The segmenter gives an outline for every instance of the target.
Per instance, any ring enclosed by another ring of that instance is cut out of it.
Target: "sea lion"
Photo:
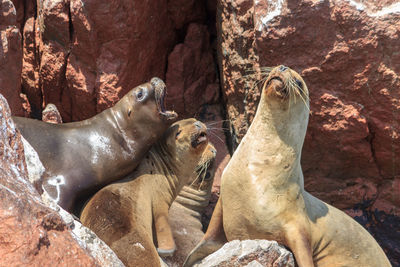
[[[182,189],[172,204],[169,210],[169,223],[171,226],[176,246],[176,251],[172,256],[163,258],[166,264],[171,267],[180,267],[190,252],[198,243],[204,235],[203,226],[201,220],[206,207],[208,206],[211,195],[211,191],[214,179],[216,150],[212,146],[211,152],[214,152],[214,156],[210,157],[203,157],[203,159],[197,167],[194,175],[189,179],[187,183]],[[206,153],[210,153],[209,149],[204,152]]]
[[[188,257],[184,266],[190,266],[198,260],[218,249],[227,240],[264,239],[275,240],[291,249],[299,267],[322,266],[390,266],[388,259],[373,237],[360,225],[346,214],[314,197],[304,190],[304,179],[300,163],[301,153],[309,117],[309,108],[308,89],[300,75],[285,66],[278,66],[271,71],[263,86],[260,102],[253,122],[224,171],[222,176],[220,197],[212,216],[209,227],[204,237]]]
[[[206,134],[206,125],[194,119],[186,119],[175,123],[168,129],[164,135],[150,150],[147,155],[134,172],[125,179],[105,187],[95,194],[93,198],[89,200],[81,215],[81,220],[83,224],[95,232],[101,239],[107,243],[126,266],[160,266],[160,256],[169,256],[175,251],[175,245],[168,219],[168,209],[180,190],[191,176],[202,157],[213,157],[212,146],[208,144],[208,138]],[[202,153],[209,150],[211,153]],[[154,235],[152,229],[156,230]]]
[[[166,91],[164,82],[158,78],[152,78],[150,82],[138,86],[129,92],[111,108],[107,109],[93,117],[83,121],[60,124],[47,123],[37,120],[19,117],[12,117],[22,135],[37,152],[46,170],[43,176],[42,187],[64,209],[71,211],[77,199],[129,174],[138,164],[145,154],[171,124],[175,121],[177,113],[164,110],[164,98]]]

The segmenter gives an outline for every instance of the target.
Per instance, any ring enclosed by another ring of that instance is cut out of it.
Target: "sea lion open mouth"
[[[283,79],[282,81],[281,77],[277,76],[273,76],[275,77],[271,77],[268,82],[267,85],[269,85],[270,84],[272,80],[277,80],[283,83]]]
[[[285,98],[289,95],[288,94],[289,91],[285,83],[281,77],[279,76],[272,76],[268,81],[266,85],[267,89],[275,80],[276,85],[275,83],[274,89],[279,96]]]
[[[165,101],[164,101],[166,94],[166,87],[164,83],[161,79],[155,78],[154,77],[151,81],[152,86],[154,87],[155,93],[155,97],[159,114],[164,118],[168,120],[172,120],[176,119],[178,115],[175,111],[170,111],[166,110],[165,105]]]
[[[202,130],[201,130],[192,137],[192,141],[191,142],[192,147],[195,148],[202,143],[204,143],[208,141],[207,135],[206,131]]]

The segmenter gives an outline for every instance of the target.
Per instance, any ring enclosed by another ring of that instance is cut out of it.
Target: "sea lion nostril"
[[[288,69],[289,68],[283,65],[282,64],[279,68],[280,71],[282,72]]]
[[[197,129],[201,129],[202,127],[201,123],[198,121],[197,120],[194,124]]]

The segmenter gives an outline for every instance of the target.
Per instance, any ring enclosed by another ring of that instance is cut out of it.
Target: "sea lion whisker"
[[[229,128],[223,127],[215,127],[209,128],[209,127],[206,129],[211,130],[221,130],[225,131],[229,130]]]
[[[224,143],[224,142],[221,137],[220,137],[215,133],[211,131],[210,130],[210,134],[214,136],[218,139],[220,139],[218,140],[222,143]]]
[[[194,172],[197,173],[196,177],[189,186],[191,187],[197,180],[200,176],[202,174],[198,172]]]
[[[194,173],[196,173],[197,174],[195,179],[194,179],[190,185],[190,187],[195,183],[202,173],[202,169],[204,168],[202,168],[204,164],[200,164],[202,165],[197,166]]]
[[[308,105],[306,101],[307,100],[305,100],[301,94],[301,92],[299,95],[307,109],[310,111],[309,103]]]
[[[207,174],[207,171],[211,163],[211,161],[210,160],[206,160],[208,161],[204,162],[202,170],[202,181],[199,188],[200,189],[204,181]]]
[[[206,173],[206,171],[208,167],[208,162],[206,162],[202,165],[201,174],[202,177],[201,182],[199,186],[198,189],[199,191],[205,179]]]
[[[228,121],[230,120],[218,120],[220,121],[215,121],[207,123],[204,124],[207,126],[214,125],[219,123]]]
[[[309,105],[308,105],[306,100],[307,99],[308,99],[308,94],[306,95],[306,99],[304,98],[302,92],[304,92],[296,82],[295,80],[292,80],[293,85],[296,90],[295,89],[296,94],[300,97],[307,108],[309,110],[310,110]]]
[[[253,86],[251,87],[251,91],[252,90],[257,87],[260,83],[261,82],[265,81],[267,79],[267,75],[264,80],[264,78],[263,78],[255,82]],[[247,98],[248,93],[246,90],[245,101]]]

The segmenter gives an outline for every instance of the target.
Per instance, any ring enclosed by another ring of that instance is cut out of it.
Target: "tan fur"
[[[180,190],[192,175],[203,154],[204,150],[208,147],[208,140],[205,135],[206,129],[205,125],[194,119],[188,119],[174,123],[167,131],[162,139],[155,145],[151,149],[134,173],[122,181],[108,186],[99,191],[87,204],[82,213],[81,220],[84,225],[91,229],[114,250],[126,266],[160,266],[158,251],[160,255],[169,255],[174,252],[175,246],[168,220],[168,209]]]
[[[221,185],[221,194],[208,229],[203,239],[191,253],[184,266],[191,266],[196,260],[200,259],[221,247],[225,240],[264,239],[275,240],[291,249],[300,267],[320,266],[390,266],[388,259],[373,237],[361,226],[346,214],[314,197],[304,190],[304,181],[300,163],[301,151],[308,121],[308,91],[302,78],[294,71],[280,66],[272,70],[265,84],[255,118],[249,129],[223,173]],[[302,90],[294,85],[296,79],[302,83]]]
[[[189,253],[202,238],[204,234],[201,219],[206,207],[208,206],[211,194],[211,190],[214,178],[215,168],[214,162],[216,155],[216,150],[211,144],[209,149],[205,149],[202,162],[196,167],[196,171],[182,189],[170,208],[169,213],[169,219],[177,249],[173,256],[163,258],[169,267],[180,267],[183,263]]]

